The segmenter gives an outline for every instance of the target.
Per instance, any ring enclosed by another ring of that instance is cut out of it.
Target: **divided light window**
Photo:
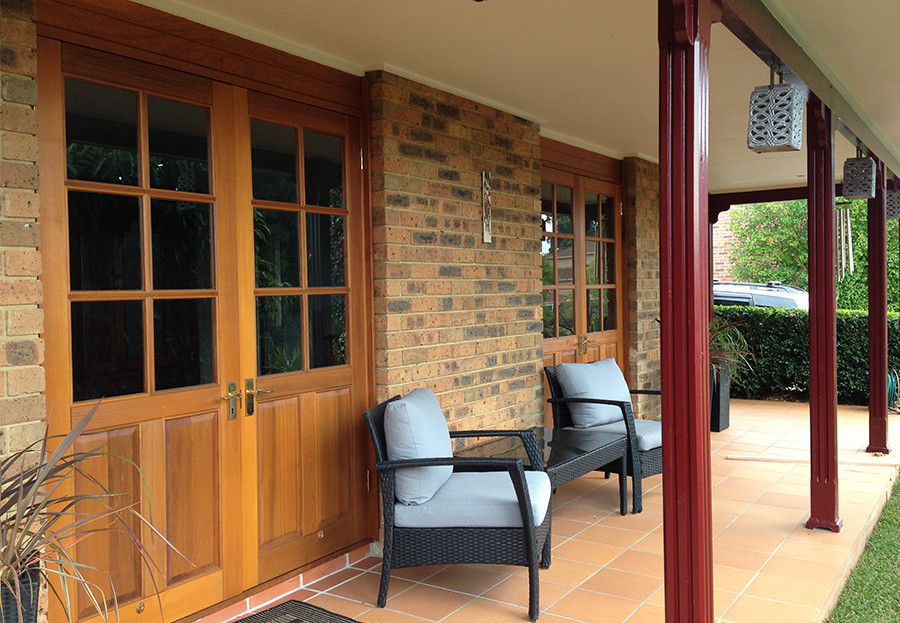
[[[212,257],[212,236],[214,224],[214,198],[210,193],[209,108],[141,92],[72,78],[65,79],[67,192],[73,380],[74,401],[94,400],[99,397],[147,393],[216,382],[214,355],[216,277]]]

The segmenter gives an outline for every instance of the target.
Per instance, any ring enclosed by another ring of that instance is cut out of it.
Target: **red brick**
[[[0,40],[10,45],[13,45],[32,48],[36,47],[36,28],[34,22],[30,20],[19,19],[3,15],[0,19]]]
[[[37,335],[43,332],[44,328],[43,320],[44,316],[43,309],[22,309],[12,308],[6,313],[7,321],[6,328],[7,336],[12,337],[31,335]]]
[[[18,191],[14,190],[0,189],[0,216],[11,218],[30,218],[34,219],[40,217],[40,199],[38,194],[30,191]]]
[[[42,266],[41,253],[37,251],[27,251],[9,250],[4,253],[5,259],[5,274],[8,276],[31,276],[35,277],[40,275],[42,271]]]
[[[37,66],[36,55],[34,49],[9,45],[4,42],[0,47],[0,70],[11,73],[32,77],[36,77]]]
[[[4,159],[25,161],[33,163],[38,161],[38,138],[33,135],[9,132],[5,132],[0,137],[0,153]]]
[[[35,164],[26,164],[0,161],[0,187],[20,189],[37,189],[39,185],[39,167]]]
[[[7,395],[12,397],[24,394],[36,394],[44,391],[46,387],[45,380],[44,369],[39,366],[31,366],[29,367],[18,367],[12,368],[7,371]]]
[[[30,134],[37,134],[37,113],[33,108],[26,106],[16,104],[0,103],[0,130],[5,130]]]
[[[15,280],[3,279],[0,282],[0,306],[36,305],[43,303],[43,294],[41,281],[28,279],[19,279]]]

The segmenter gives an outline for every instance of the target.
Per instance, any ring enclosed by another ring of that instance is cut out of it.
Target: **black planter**
[[[710,418],[712,432],[720,432],[728,428],[730,423],[730,376],[727,369],[720,369],[717,374],[715,369],[711,367],[711,375],[710,379],[711,391],[711,411]]]
[[[40,573],[36,568],[19,577],[17,581],[18,587],[18,600],[15,591],[16,589],[0,583],[0,602],[2,602],[2,623],[35,623],[37,614],[40,585]]]

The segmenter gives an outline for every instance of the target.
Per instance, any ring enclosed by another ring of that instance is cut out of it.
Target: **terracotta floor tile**
[[[584,530],[578,535],[578,540],[584,540],[626,548],[630,547],[647,536],[645,532],[641,531],[631,530],[610,526],[605,523],[600,523]]]
[[[746,589],[745,594],[752,596],[781,601],[812,607],[818,609],[831,591],[832,585],[820,578],[815,580],[798,577],[792,577],[790,582],[785,582],[783,577],[764,574],[758,574]]]
[[[526,623],[530,621],[526,599],[523,606],[518,606],[506,603],[480,598],[474,600],[444,619],[441,623],[470,623],[481,621],[496,623]]]
[[[612,595],[641,602],[648,600],[657,591],[663,586],[662,578],[655,577],[608,568],[603,568],[578,588],[580,589]]]
[[[574,536],[593,526],[593,524],[579,521],[575,521],[559,517],[554,514],[551,524],[551,534],[556,537],[562,537],[566,538]]]
[[[721,618],[735,602],[739,595],[739,594],[715,588],[714,591],[714,616],[717,618]]]
[[[374,608],[356,617],[356,620],[362,623],[420,623],[421,619],[410,615],[393,611],[386,608]]]
[[[363,613],[370,610],[372,606],[332,595],[323,593],[312,598],[306,601],[312,604],[341,615],[352,618],[356,618]]]
[[[627,621],[630,623],[664,623],[665,619],[665,608],[654,604],[645,604],[638,609]]]
[[[360,575],[366,572],[353,568],[347,568],[327,576],[308,585],[305,588],[316,591],[326,591],[335,586]]]
[[[411,567],[392,570],[391,574],[392,580],[397,577],[414,582],[418,582],[422,581],[446,568],[447,565],[441,565],[437,566],[433,566]],[[380,568],[374,570],[380,573]]]
[[[550,613],[583,621],[593,622],[598,621],[624,621],[641,607],[641,603],[621,598],[583,590],[575,589],[547,610]]]
[[[762,573],[779,576],[795,578],[814,577],[825,577],[834,575],[838,573],[842,565],[836,563],[832,563],[791,558],[783,556],[775,555],[770,560],[761,570]]]
[[[786,535],[773,535],[760,534],[732,528],[728,528],[718,535],[715,540],[717,544],[764,552],[773,552],[784,542]]]
[[[566,559],[594,565],[599,567],[604,565],[623,552],[625,548],[572,538],[552,549],[553,560]]]
[[[809,607],[763,599],[750,596],[740,596],[732,606],[722,617],[723,622],[732,623],[771,623],[775,622],[808,623],[816,623],[817,610]]]
[[[486,592],[482,597],[516,605],[528,606],[529,581],[527,576],[521,575],[515,575]],[[544,575],[544,571],[540,571],[540,604],[543,609],[556,602],[573,589],[571,586],[565,586],[547,581]]]
[[[562,559],[553,562],[548,569],[541,569],[539,573],[542,582],[546,581],[570,587],[574,587],[578,586],[591,576],[598,570],[598,566],[579,562]],[[515,575],[525,577],[528,573],[527,569],[522,569]]]
[[[772,554],[768,552],[760,552],[736,547],[732,547],[721,544],[717,541],[714,541],[714,548],[713,559],[715,564],[754,571],[758,570],[768,561]]]
[[[424,585],[415,585],[407,590],[388,600],[387,605],[390,609],[420,617],[424,620],[438,621],[459,609],[473,600],[472,596]]]
[[[630,550],[617,557],[609,566],[612,568],[639,574],[643,574],[658,578],[662,578],[664,574],[663,555],[653,554]]]
[[[756,574],[756,570],[748,570],[714,564],[713,570],[714,582],[715,588],[735,593],[740,593],[748,586]]]
[[[365,572],[330,589],[329,594],[369,604],[371,606],[376,605],[380,584],[380,574]],[[388,600],[415,585],[404,579],[392,576],[389,584],[388,595]]]
[[[423,584],[469,594],[476,596],[484,593],[512,576],[519,569],[511,566],[502,571],[497,569],[480,565],[452,565],[424,580]]]
[[[553,521],[558,518],[581,522],[590,525],[608,516],[614,512],[612,508],[600,508],[596,505],[588,502],[584,502],[580,499],[569,503],[558,509],[553,509]]]

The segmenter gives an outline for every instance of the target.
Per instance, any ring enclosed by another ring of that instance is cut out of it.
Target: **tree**
[[[758,282],[777,281],[808,290],[808,219],[806,201],[787,201],[732,207],[731,229],[735,239],[731,251],[734,280]],[[868,278],[867,201],[858,200],[845,204],[839,198],[838,207],[848,212],[852,239],[855,271],[837,275],[838,308],[868,310]],[[900,286],[898,282],[898,225],[889,220],[887,229],[888,281],[888,310],[900,312]]]

